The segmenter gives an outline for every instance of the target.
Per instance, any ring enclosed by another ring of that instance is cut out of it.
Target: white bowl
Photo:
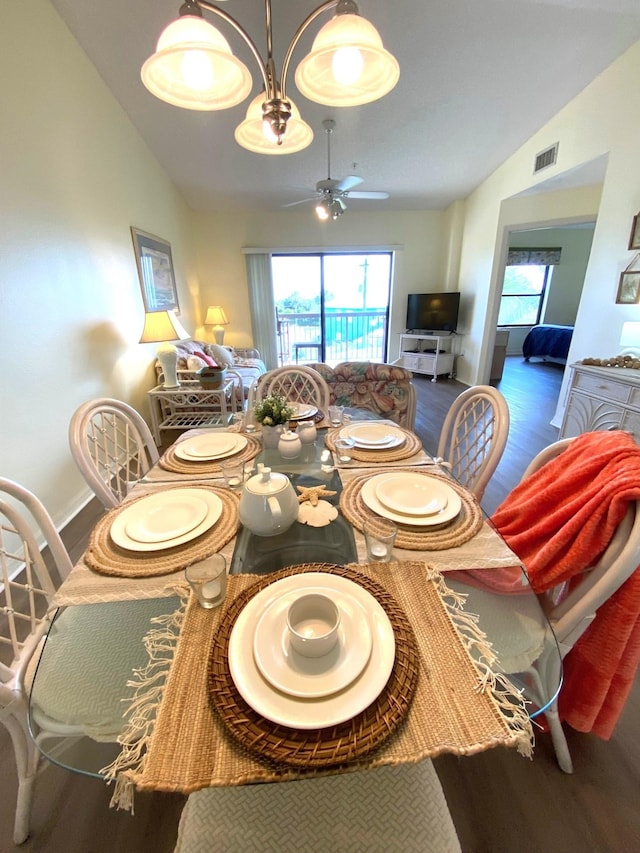
[[[316,658],[328,654],[334,647],[338,640],[338,630],[340,623],[340,611],[333,601],[328,597],[320,593],[303,594],[291,604],[287,613],[287,626],[290,633],[290,639],[292,648],[303,656]]]

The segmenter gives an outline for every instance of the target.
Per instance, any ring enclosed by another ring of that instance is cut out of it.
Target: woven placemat
[[[229,462],[246,462],[256,457],[262,451],[262,445],[258,436],[244,435],[248,443],[241,451],[217,460],[187,461],[176,455],[176,444],[170,446],[159,460],[159,466],[164,469],[175,473],[199,475],[208,474],[221,474],[221,464]]]
[[[478,533],[482,527],[483,521],[482,511],[475,497],[467,490],[449,477],[432,472],[426,473],[422,468],[408,468],[403,470],[440,480],[455,491],[460,497],[462,505],[460,513],[452,522],[436,527],[417,527],[396,522],[398,530],[395,542],[396,547],[410,550],[425,550],[432,551],[449,549],[460,546]],[[372,477],[371,472],[356,475],[344,486],[340,495],[340,508],[343,514],[353,526],[362,532],[365,520],[380,517],[366,505],[361,494],[362,486]],[[397,474],[397,469],[389,469]],[[385,473],[382,469],[379,473]]]
[[[401,430],[406,436],[405,442],[400,446],[390,449],[369,450],[355,447],[350,452],[351,457],[358,461],[380,463],[393,462],[409,458],[422,449],[422,442],[414,433],[394,424],[395,429]],[[330,450],[335,451],[334,441],[338,436],[343,427],[339,427],[328,432],[325,438],[325,444]]]
[[[191,486],[180,486],[181,489],[188,488],[206,489],[222,500],[222,512],[220,518],[212,527],[190,542],[157,551],[143,552],[130,551],[119,546],[111,539],[110,532],[112,523],[121,512],[148,495],[115,508],[97,523],[91,534],[84,560],[87,566],[97,573],[112,576],[136,578],[148,577],[176,572],[184,568],[189,564],[202,559],[219,550],[236,535],[239,525],[239,497],[225,488],[199,484]]]
[[[411,626],[404,612],[395,599],[375,581],[352,569],[328,564],[305,564],[270,574],[239,594],[222,617],[209,660],[209,691],[210,701],[230,733],[243,747],[256,754],[286,765],[306,767],[323,767],[339,765],[365,755],[386,739],[404,718],[411,704],[418,676],[418,662],[416,642]],[[396,644],[396,654],[392,672],[385,687],[377,699],[362,712],[344,723],[323,729],[299,730],[272,723],[253,710],[240,695],[231,676],[228,660],[228,645],[231,632],[237,618],[249,600],[268,585],[282,578],[310,571],[337,574],[358,584],[374,596],[384,609],[392,625]]]

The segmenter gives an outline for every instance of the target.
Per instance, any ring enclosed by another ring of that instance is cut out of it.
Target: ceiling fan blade
[[[355,199],[387,199],[390,193],[378,191],[357,191],[348,193],[348,198]]]
[[[352,176],[347,176],[338,182],[335,188],[340,191],[347,191],[363,182],[363,178],[357,176],[351,175]]]
[[[282,205],[282,207],[288,207],[297,205],[317,200],[316,196],[312,197],[311,197],[289,203]]]

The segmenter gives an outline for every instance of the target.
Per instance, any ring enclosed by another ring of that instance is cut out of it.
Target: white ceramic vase
[[[286,429],[286,425],[268,426],[262,425],[262,441],[265,449],[277,449],[280,437]]]

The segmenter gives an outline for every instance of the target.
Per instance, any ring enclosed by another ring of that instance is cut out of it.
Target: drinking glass
[[[344,406],[338,406],[334,405],[328,407],[329,417],[332,426],[338,426],[342,424],[342,419],[344,410]]]
[[[334,442],[335,453],[339,464],[345,464],[351,461],[352,458],[351,453],[355,444],[355,440],[350,438],[337,438]]]
[[[393,521],[379,517],[366,520],[363,528],[365,539],[368,560],[371,562],[389,562],[391,558],[393,547],[397,533],[397,526]]]
[[[226,484],[228,488],[237,493],[242,488],[244,480],[244,462],[230,462],[222,462],[220,467]]]
[[[225,557],[219,553],[215,553],[204,559],[186,567],[185,574],[187,581],[197,597],[199,604],[206,609],[212,609],[219,606],[224,600],[226,592],[226,584],[227,578]]]

